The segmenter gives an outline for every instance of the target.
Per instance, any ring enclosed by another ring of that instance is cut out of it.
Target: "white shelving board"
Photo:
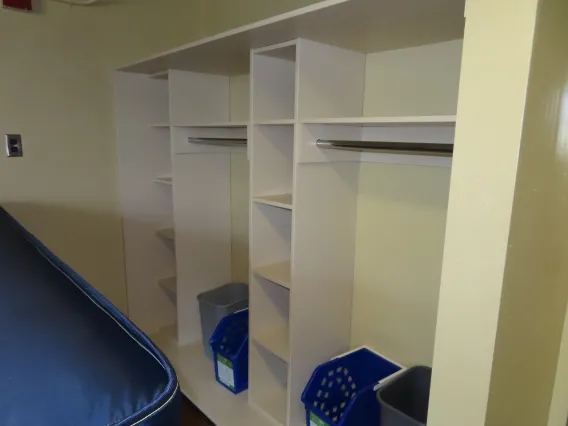
[[[289,334],[289,328],[282,326],[275,329],[263,332],[257,336],[253,336],[254,341],[265,349],[285,362],[289,362],[290,357]]]
[[[165,70],[167,71],[162,71],[154,73],[149,75],[149,77],[153,79],[164,80],[168,80],[169,76],[169,71]]]
[[[198,342],[181,347],[176,344],[176,332],[174,328],[166,328],[151,336],[153,340],[173,364],[178,376],[182,393],[193,403],[212,421],[217,425],[252,426],[270,426],[268,419],[248,404],[248,393],[244,392],[238,395],[233,394],[218,383],[215,378],[213,361],[206,357],[202,343]]]
[[[154,177],[154,182],[160,184],[172,186],[173,184],[173,180],[172,176],[159,176],[155,178]]]
[[[249,123],[247,122],[235,122],[229,121],[227,122],[223,122],[201,123],[189,123],[181,125],[177,125],[177,127],[181,127],[204,128],[246,128]]]
[[[432,124],[433,125],[442,125],[455,126],[457,118],[455,115],[446,115],[442,116],[408,116],[386,117],[346,117],[309,119],[303,120],[303,124],[323,124],[353,126],[372,126],[401,126],[424,125]]]
[[[252,199],[257,203],[258,203],[272,206],[289,210],[292,210],[293,202],[293,198],[292,194],[278,194],[276,195],[257,196]]]
[[[169,277],[158,280],[158,284],[166,294],[171,301],[175,304],[177,303],[177,280],[175,276],[173,277]]]
[[[291,288],[291,266],[290,262],[283,262],[256,268],[253,271],[254,274],[260,277],[268,280],[279,285],[289,289]]]
[[[172,228],[161,228],[163,229],[158,229],[156,232],[157,235],[167,240],[174,241],[175,241],[175,230]]]
[[[150,127],[157,128],[169,129],[170,128],[170,124],[168,123],[154,123],[150,125]]]
[[[282,126],[291,125],[295,124],[295,119],[275,119],[273,120],[269,120],[259,121],[254,124],[260,125],[269,126]]]

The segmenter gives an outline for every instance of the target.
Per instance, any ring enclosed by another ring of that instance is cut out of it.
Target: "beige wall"
[[[432,365],[445,227],[451,170],[447,168],[424,167],[368,163],[361,166],[358,206],[357,237],[352,326],[352,346],[369,345],[395,360],[406,365],[424,364]]]
[[[535,34],[523,120],[517,175],[504,276],[486,423],[487,426],[510,424],[521,426],[547,425],[558,363],[568,297],[568,54],[566,47],[568,36],[568,2],[555,0],[540,0],[538,7]],[[554,407],[554,413],[562,411],[554,426],[565,425],[568,403],[568,394],[564,392],[560,406]],[[561,363],[559,382],[564,382],[568,379]]]
[[[197,37],[200,12],[198,4],[184,0],[127,0],[114,2],[109,0],[92,7],[75,7],[47,0],[43,14],[29,14],[0,10],[0,54],[3,59],[0,69],[0,133],[19,133],[23,134],[25,156],[21,159],[7,159],[0,154],[0,201],[34,233],[59,255],[121,308],[125,308],[124,272],[121,227],[118,209],[115,136],[113,118],[112,70],[120,65]]]
[[[4,58],[0,70],[0,133],[21,133],[24,138],[24,159],[10,159],[0,156],[0,202],[61,257],[121,308],[126,309],[122,240],[116,180],[116,148],[113,119],[112,69],[203,36],[309,4],[312,0],[238,2],[223,0],[101,0],[100,4],[88,7],[71,6],[46,0],[43,13],[31,14],[0,10],[0,55]]]
[[[374,53],[367,56],[365,87],[364,114],[370,116],[427,115],[452,115],[456,114],[463,44],[463,40],[454,40],[445,42],[384,52]]]
[[[455,153],[450,195],[434,360],[434,371],[428,423],[440,426],[460,425],[465,426],[540,426],[548,423],[558,361],[568,293],[567,243],[568,189],[567,115],[568,59],[566,44],[568,37],[568,2],[557,0],[478,0],[469,2],[465,35],[462,80],[459,103]],[[565,425],[568,395],[563,385],[557,391],[554,426]],[[560,381],[567,381],[564,356],[560,361]]]

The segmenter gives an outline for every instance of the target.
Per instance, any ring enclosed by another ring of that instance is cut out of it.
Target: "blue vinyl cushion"
[[[80,277],[64,264],[0,208],[0,426],[104,426],[111,425],[176,426],[180,424],[180,395],[175,372],[166,358],[132,323]]]

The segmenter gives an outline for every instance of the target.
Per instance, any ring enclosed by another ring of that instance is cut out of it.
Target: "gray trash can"
[[[409,369],[404,373],[394,379],[377,392],[377,397],[381,406],[381,426],[425,426],[427,421],[431,379],[432,369],[428,367],[418,366]]]
[[[213,359],[213,352],[209,342],[219,323],[224,317],[228,315],[248,307],[249,299],[249,289],[247,284],[239,283],[229,283],[218,288],[199,294],[197,298],[199,302],[203,341],[205,352],[210,359]]]

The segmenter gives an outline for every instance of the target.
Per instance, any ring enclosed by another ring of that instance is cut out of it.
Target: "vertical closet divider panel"
[[[173,70],[170,74],[170,114],[173,126],[172,141],[174,148],[173,173],[174,189],[174,209],[176,240],[178,307],[178,344],[182,345],[199,341],[202,337],[197,295],[231,281],[232,276],[231,253],[231,163],[230,152],[224,151],[224,147],[195,145],[189,142],[189,137],[227,137],[239,129],[189,127],[210,123],[230,121],[230,84],[227,76]]]
[[[160,287],[159,280],[175,275],[175,255],[172,244],[156,235],[156,229],[173,226],[172,199],[171,188],[154,183],[156,177],[171,173],[168,81],[149,78],[145,75],[117,72],[115,78],[116,119],[118,147],[118,175],[123,224],[128,305],[128,315],[147,334],[154,333],[162,328],[175,325],[176,319],[175,306]]]
[[[309,130],[299,123],[295,133],[296,158],[294,184],[292,271],[293,289],[291,303],[290,345],[291,351],[289,425],[302,425],[305,421],[305,410],[301,401],[301,395],[315,367],[336,355],[348,350],[350,346],[351,316],[355,254],[358,173],[360,153],[346,153],[347,162],[331,163],[324,153],[313,163],[305,162],[305,145],[316,141],[306,139]],[[297,81],[299,122],[305,117],[358,116],[362,114],[365,62],[364,54],[301,39],[298,43],[298,72]],[[346,127],[342,136],[361,137],[360,130]]]
[[[251,138],[251,227],[250,232],[252,273],[250,279],[251,287],[250,370],[249,399],[251,404],[277,424],[288,425],[290,339],[289,335],[290,303],[293,282],[284,286],[254,272],[277,265],[283,276],[289,275],[292,249],[292,227],[294,156],[294,137],[296,110],[296,40],[252,51],[251,82],[252,119]]]

